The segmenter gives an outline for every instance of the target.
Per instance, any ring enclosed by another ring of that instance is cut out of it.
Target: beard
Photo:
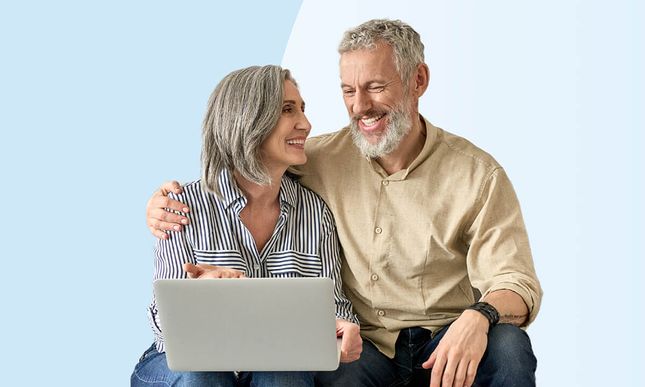
[[[408,109],[405,108],[405,104],[401,103],[390,111],[385,111],[371,110],[360,116],[377,116],[385,113],[389,113],[384,118],[388,119],[388,123],[383,133],[376,143],[372,144],[365,137],[360,130],[358,122],[360,117],[356,116],[350,118],[350,130],[354,144],[364,156],[375,159],[382,157],[392,152],[397,148],[401,141],[410,131],[412,126],[411,115]]]

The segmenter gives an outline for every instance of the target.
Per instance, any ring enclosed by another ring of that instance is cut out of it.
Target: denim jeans
[[[223,387],[270,387],[274,386],[297,387],[314,386],[313,372],[241,372],[237,375],[233,372],[174,372],[168,368],[165,353],[159,353],[153,344],[141,357],[131,376],[131,387],[151,387],[184,386],[198,387],[202,386]]]
[[[384,355],[368,340],[363,341],[363,351],[359,360],[351,363],[343,363],[336,371],[316,373],[316,386],[371,386],[429,386],[430,370],[424,370],[421,365],[435,349],[448,328],[444,327],[432,338],[431,332],[422,328],[409,328],[401,331],[397,340],[395,350],[395,357],[391,359]],[[509,324],[499,324],[489,330],[487,348],[478,368],[474,386],[483,387],[530,387],[535,386],[535,372],[537,363],[528,335],[521,329]]]

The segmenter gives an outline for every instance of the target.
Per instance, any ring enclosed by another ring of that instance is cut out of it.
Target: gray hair
[[[282,108],[284,81],[288,80],[296,84],[288,70],[275,65],[253,66],[234,71],[223,78],[216,87],[210,97],[206,114],[203,122],[202,147],[202,186],[220,196],[219,177],[223,170],[235,171],[248,180],[258,184],[267,185],[271,183],[271,179],[262,161],[260,146],[269,135],[279,120]]]
[[[338,50],[339,54],[363,49],[367,49],[371,50],[376,49],[381,40],[388,44],[393,48],[394,56],[394,60],[398,73],[405,86],[419,64],[424,62],[424,46],[420,39],[420,35],[409,25],[399,20],[379,19],[373,19],[346,31],[339,45]]]

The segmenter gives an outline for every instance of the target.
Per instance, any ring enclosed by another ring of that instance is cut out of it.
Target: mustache
[[[361,114],[353,115],[351,116],[351,120],[355,122],[356,122],[364,117],[370,117],[383,115],[388,113],[389,112],[385,110],[371,109],[366,112]]]

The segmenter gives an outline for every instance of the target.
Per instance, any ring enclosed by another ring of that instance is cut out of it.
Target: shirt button
[[[381,310],[378,310],[377,312],[378,316],[382,316],[381,317],[385,315],[385,311]]]
[[[382,182],[383,187],[384,186],[388,186],[389,182],[390,181],[384,180]]]
[[[373,281],[377,281],[379,278],[380,277],[376,274],[372,274],[371,277],[371,278]]]
[[[377,234],[381,234],[382,233],[382,229],[380,227],[376,227],[375,229],[375,233]]]

